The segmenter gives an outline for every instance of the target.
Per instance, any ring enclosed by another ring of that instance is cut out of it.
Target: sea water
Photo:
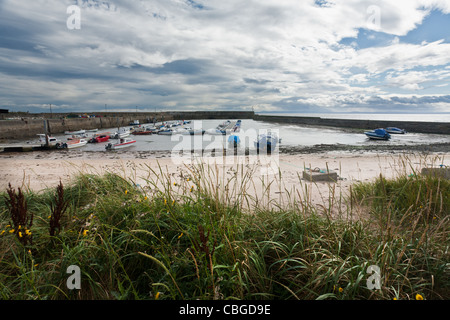
[[[364,132],[350,132],[341,128],[306,127],[301,125],[272,123],[261,121],[256,121],[249,119],[242,119],[241,130],[235,134],[239,136],[241,141],[240,148],[244,148],[255,149],[254,143],[258,134],[265,133],[269,130],[276,133],[281,140],[280,146],[305,146],[305,147],[323,144],[361,145],[376,144],[403,145],[425,144],[449,142],[450,140],[449,135],[426,134],[412,133],[392,135],[391,141],[378,141],[370,140],[365,136]],[[122,150],[139,151],[178,151],[206,149],[216,149],[227,148],[227,141],[229,134],[225,136],[219,135],[211,135],[206,133],[203,135],[193,135],[195,136],[177,134],[173,135],[160,135],[156,134],[148,135],[129,135],[138,142],[130,147]],[[215,128],[226,120],[194,120],[186,126],[196,129],[202,129],[206,130]],[[111,142],[117,142],[112,138],[109,142],[99,143],[88,143],[86,146],[75,149],[86,151],[106,151],[105,146]],[[97,132],[109,132],[113,133],[118,128],[111,128],[109,129],[102,129]],[[68,136],[61,135],[54,136],[65,142]]]

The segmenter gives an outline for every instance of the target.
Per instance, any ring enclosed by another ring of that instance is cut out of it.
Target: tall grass
[[[417,294],[428,299],[449,299],[448,228],[448,181],[416,175],[387,180],[382,177],[374,182],[354,186],[345,211],[364,206],[371,214],[369,219],[333,218],[329,213],[332,206],[342,201],[342,195],[331,194],[328,206],[317,207],[309,202],[307,190],[300,192],[289,191],[288,206],[277,205],[269,196],[270,190],[280,188],[277,177],[269,181],[257,178],[252,167],[240,165],[224,173],[224,167],[195,164],[188,167],[188,173],[173,175],[161,167],[148,169],[145,186],[137,185],[135,176],[129,178],[108,172],[102,175],[82,173],[69,185],[64,186],[64,192],[49,189],[42,193],[24,193],[28,212],[35,217],[31,228],[34,242],[23,244],[11,230],[11,211],[7,205],[8,195],[3,193],[0,203],[0,266],[0,298],[6,299],[326,299],[415,299]],[[67,269],[72,264],[81,268],[81,290],[69,290],[66,285]],[[373,290],[367,289],[367,267],[375,264],[381,268],[381,289]],[[49,233],[52,211],[58,203],[67,206],[60,216],[58,232]],[[255,195],[248,191],[258,185],[262,186],[261,193]]]

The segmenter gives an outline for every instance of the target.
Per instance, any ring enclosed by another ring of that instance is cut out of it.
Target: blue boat
[[[384,130],[390,134],[405,134],[406,132],[406,130],[395,127],[388,127]]]
[[[388,140],[392,137],[391,136],[385,129],[379,128],[374,130],[364,132],[366,136],[370,139],[379,140]]]
[[[262,150],[268,152],[266,153],[271,153],[276,147],[279,140],[278,136],[274,133],[269,131],[267,134],[263,134],[259,135],[257,139],[254,143],[256,148],[258,152]]]
[[[236,147],[240,144],[240,140],[239,136],[235,135],[230,135],[228,138],[228,142],[231,147],[238,148]]]

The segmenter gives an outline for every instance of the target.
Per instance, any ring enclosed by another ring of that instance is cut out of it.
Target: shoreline
[[[256,202],[270,204],[274,201],[279,205],[288,205],[292,202],[291,195],[301,201],[307,201],[318,207],[328,207],[330,197],[345,199],[354,183],[373,181],[381,175],[386,178],[394,178],[399,175],[420,172],[422,168],[443,164],[450,166],[450,152],[448,147],[444,153],[442,146],[437,147],[438,151],[422,153],[420,149],[403,148],[401,153],[389,149],[379,150],[346,149],[341,146],[322,145],[314,148],[315,152],[310,152],[312,148],[294,148],[283,150],[277,155],[274,170],[268,173],[261,161],[265,158],[254,158],[250,156],[198,157],[194,160],[201,160],[201,164],[210,164],[217,170],[219,177],[207,177],[209,181],[218,181],[219,185],[237,181],[235,174],[239,171],[251,172],[251,176],[254,181],[244,192],[255,198]],[[95,174],[115,173],[143,187],[150,188],[149,180],[166,181],[182,183],[181,177],[190,176],[194,162],[188,162],[186,158],[172,158],[170,152],[132,152],[128,151],[111,153],[72,151],[66,152],[36,151],[28,153],[14,153],[0,154],[0,189],[5,190],[10,182],[13,188],[20,187],[25,190],[40,192],[46,189],[56,187],[60,181],[65,185],[71,183],[78,173]],[[329,168],[337,173],[338,179],[334,182],[312,182],[301,178],[305,168]],[[345,203],[339,203],[339,208],[334,208],[334,214],[345,211]],[[405,158],[411,163],[411,167],[405,167]],[[159,176],[159,170],[163,170],[164,177]]]

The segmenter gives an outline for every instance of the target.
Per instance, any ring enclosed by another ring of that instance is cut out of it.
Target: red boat
[[[105,142],[109,140],[110,138],[110,136],[108,135],[102,135],[98,136],[94,138],[97,143],[101,142]]]

